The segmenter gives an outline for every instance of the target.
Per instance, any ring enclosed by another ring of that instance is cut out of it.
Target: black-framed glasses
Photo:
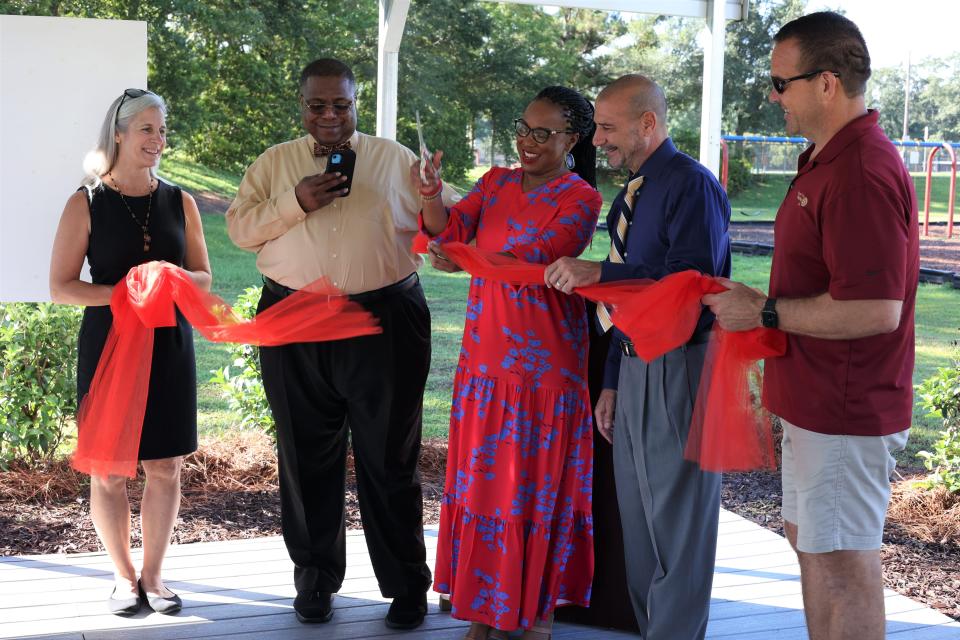
[[[774,89],[778,94],[783,94],[789,84],[795,81],[810,79],[824,73],[829,73],[838,78],[842,75],[838,72],[822,69],[818,69],[813,71],[784,79],[776,76],[769,76]]]
[[[127,88],[124,92],[115,114],[115,128],[118,128],[119,117],[119,113],[124,102],[127,98],[136,99],[152,92],[151,91],[136,88]]]
[[[337,101],[330,103],[319,101],[308,102],[302,95],[300,101],[303,107],[315,115],[324,115],[328,109],[332,109],[336,115],[344,115],[348,113],[354,105],[354,101],[350,100],[344,101]]]
[[[563,130],[554,130],[540,127],[532,128],[522,119],[514,119],[516,135],[522,137],[532,136],[535,141],[541,144],[547,142],[551,135],[565,133],[573,133],[571,129]]]

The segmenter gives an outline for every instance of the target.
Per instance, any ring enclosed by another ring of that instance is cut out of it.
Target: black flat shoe
[[[413,596],[401,596],[394,599],[385,618],[385,624],[388,628],[406,630],[413,629],[421,625],[427,612],[427,604],[426,593]]]
[[[134,615],[139,612],[142,602],[140,596],[134,596],[122,599],[117,599],[113,597],[116,593],[116,587],[115,587],[108,601],[108,609],[110,613],[114,615],[128,617]]]
[[[320,592],[314,591],[298,593],[293,604],[297,620],[302,623],[326,623],[333,617],[332,602],[332,594],[327,592]]]
[[[140,581],[138,579],[138,588],[143,599],[145,599],[150,608],[157,613],[167,615],[177,614],[182,608],[182,601],[180,597],[174,593],[172,597],[153,596],[149,594],[144,590]]]

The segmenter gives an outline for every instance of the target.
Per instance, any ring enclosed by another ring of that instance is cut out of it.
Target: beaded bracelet
[[[435,199],[441,195],[442,189],[442,181],[438,181],[436,190],[428,194],[421,191],[420,193],[422,200],[431,200]]]

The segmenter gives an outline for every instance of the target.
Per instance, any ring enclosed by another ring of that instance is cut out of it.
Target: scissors
[[[420,150],[421,159],[420,176],[422,181],[426,183],[425,166],[427,162],[432,162],[429,151],[425,143],[422,126],[419,113],[419,109],[415,111],[416,125]]]

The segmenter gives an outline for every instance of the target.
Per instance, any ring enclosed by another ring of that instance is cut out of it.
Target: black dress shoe
[[[385,618],[385,623],[388,628],[397,629],[413,629],[421,625],[427,612],[427,604],[426,593],[412,596],[401,596],[394,599]]]
[[[328,592],[320,592],[314,591],[298,593],[293,604],[298,622],[304,623],[324,623],[329,621],[333,617],[332,602],[332,594]]]
[[[146,600],[151,609],[160,614],[169,615],[178,613],[182,608],[182,601],[180,597],[174,593],[172,597],[153,596],[146,592],[138,579],[138,587],[142,598]]]
[[[134,615],[139,612],[141,605],[141,599],[138,595],[122,599],[117,599],[113,597],[116,593],[116,587],[115,587],[108,601],[108,609],[111,614],[126,617]]]

